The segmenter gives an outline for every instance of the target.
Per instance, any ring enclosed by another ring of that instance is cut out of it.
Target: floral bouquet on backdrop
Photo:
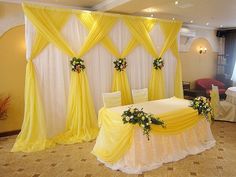
[[[127,66],[126,58],[120,58],[118,59],[117,59],[113,62],[115,66],[114,67],[117,71],[121,71],[120,72],[124,70]]]
[[[201,96],[200,97],[196,97],[192,102],[191,100],[190,107],[191,107],[196,110],[198,110],[198,114],[204,115],[205,118],[209,121],[214,120],[213,112],[210,101],[205,97]]]
[[[77,71],[79,73],[86,68],[84,64],[84,60],[83,60],[79,58],[73,57],[71,61],[70,61],[72,69],[72,71]]]
[[[147,136],[148,139],[148,141],[150,136],[149,133],[151,130],[151,124],[160,125],[164,128],[165,126],[166,128],[164,121],[159,119],[159,118],[154,117],[152,114],[145,113],[142,108],[140,111],[138,108],[129,108],[128,110],[124,111],[122,115],[121,114],[122,118],[124,124],[128,123],[133,124],[138,124],[143,130],[143,134]]]
[[[164,68],[164,62],[162,58],[161,57],[159,58],[154,59],[153,64],[154,69],[158,70],[156,69],[162,69],[163,66]]]

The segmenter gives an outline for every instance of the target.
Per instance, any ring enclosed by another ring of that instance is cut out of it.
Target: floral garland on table
[[[154,69],[158,70],[156,69],[162,69],[163,66],[164,68],[164,62],[162,58],[160,57],[155,59],[154,58],[153,65]]]
[[[145,136],[146,134],[148,141],[150,136],[149,133],[151,130],[151,124],[160,125],[164,128],[165,126],[166,128],[164,121],[159,118],[154,117],[152,114],[145,113],[142,108],[140,111],[138,108],[129,108],[128,110],[124,111],[122,115],[121,114],[122,118],[124,124],[128,123],[133,124],[137,124],[141,127],[143,128],[143,133]]]
[[[211,104],[210,102],[206,97],[200,96],[201,97],[196,97],[192,102],[191,100],[190,107],[192,107],[194,110],[198,110],[198,114],[204,115],[205,118],[209,121],[214,120],[213,111],[212,106],[211,108]]]
[[[113,62],[115,66],[114,67],[117,71],[121,71],[120,72],[124,70],[127,66],[126,58],[119,58],[117,59]]]
[[[79,73],[85,69],[86,68],[84,64],[84,60],[83,60],[79,58],[73,57],[71,61],[70,62],[72,69],[72,71],[78,72]]]

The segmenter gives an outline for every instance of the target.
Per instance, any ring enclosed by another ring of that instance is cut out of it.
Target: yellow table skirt
[[[162,126],[152,125],[152,129],[151,134],[158,134],[167,135],[176,134],[180,133],[193,126],[200,120],[204,117],[199,115],[198,116],[198,112],[189,107],[190,103],[188,100],[179,99],[174,97],[173,98],[153,101],[137,104],[112,108],[102,108],[99,112],[99,121],[100,131],[98,136],[94,147],[92,152],[96,157],[105,162],[110,163],[114,163],[121,159],[130,147],[133,139],[134,130],[134,126],[139,126],[137,125],[127,124],[123,124],[122,120],[121,115],[123,111],[128,109],[128,107],[132,107],[143,108],[144,112],[151,113],[164,120],[166,124],[166,128],[160,127]]]

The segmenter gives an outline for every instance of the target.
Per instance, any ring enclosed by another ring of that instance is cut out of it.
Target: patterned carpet
[[[128,175],[119,171],[113,171],[107,168],[102,164],[98,162],[94,156],[90,152],[93,148],[95,141],[91,142],[72,145],[58,145],[54,148],[35,153],[13,153],[9,152],[15,140],[15,136],[0,138],[0,177],[130,177],[192,177],[196,176],[201,177],[236,177],[236,123],[216,122],[212,126],[212,130],[217,143],[215,147],[198,155],[193,156],[189,156],[182,160],[175,162],[166,164],[159,168],[145,173],[141,175]]]

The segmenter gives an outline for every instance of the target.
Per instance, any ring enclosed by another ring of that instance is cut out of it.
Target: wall
[[[195,88],[195,82],[197,79],[204,78],[214,78],[216,74],[217,62],[217,58],[219,42],[217,37],[213,34],[215,34],[215,30],[205,29],[194,29],[196,32],[196,37],[195,37],[189,40],[187,45],[185,43],[187,39],[181,39],[180,42],[183,47],[184,44],[189,47],[187,47],[183,48],[186,50],[181,50],[180,52],[180,56],[182,61],[182,65],[183,81],[186,81],[191,82],[191,88]],[[201,47],[199,46],[206,47],[208,51],[204,54],[199,54],[198,50]]]
[[[6,3],[1,3],[0,1],[0,36],[6,32],[7,31],[14,27],[24,24],[24,16],[22,8],[20,4]]]
[[[9,131],[20,129],[22,122],[23,118],[24,104],[24,87],[25,69],[26,65],[25,54],[24,26],[23,25],[15,27],[3,34],[0,38],[0,95],[11,95],[11,101],[7,119],[3,120],[0,120],[0,132],[4,132]]]

